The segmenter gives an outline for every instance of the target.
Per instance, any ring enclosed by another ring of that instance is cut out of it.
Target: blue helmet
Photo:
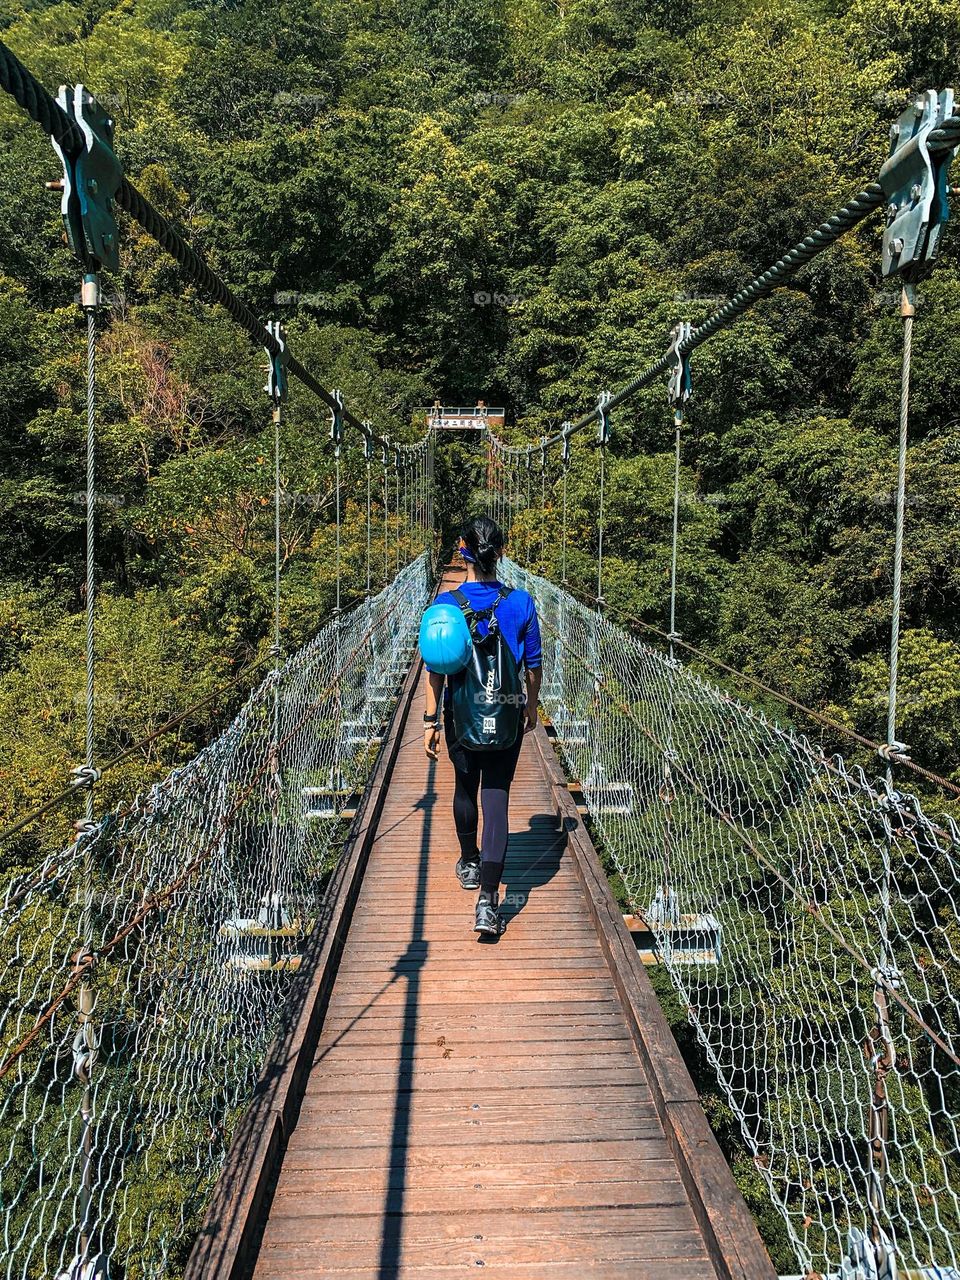
[[[470,661],[473,641],[465,618],[459,606],[446,603],[433,604],[425,610],[419,630],[419,648],[425,664],[432,671],[446,675],[456,674],[464,669]]]

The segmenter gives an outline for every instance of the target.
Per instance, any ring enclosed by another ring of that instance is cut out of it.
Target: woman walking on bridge
[[[441,697],[446,745],[455,773],[453,811],[460,852],[455,871],[462,888],[479,891],[474,929],[482,936],[496,937],[500,934],[499,893],[507,848],[509,795],[525,732],[536,728],[541,677],[541,641],[534,601],[527,591],[506,587],[497,579],[497,563],[504,550],[504,534],[489,517],[476,517],[463,526],[458,551],[466,566],[466,578],[461,589],[441,593],[424,618],[429,626],[431,609],[440,626],[466,628],[460,669],[449,673],[455,663],[430,662],[434,655],[421,630],[421,643],[428,672],[424,721],[424,746],[429,759],[439,758]],[[483,810],[482,838],[478,846],[479,811]]]

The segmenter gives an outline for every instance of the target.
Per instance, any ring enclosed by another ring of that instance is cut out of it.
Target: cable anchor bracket
[[[330,437],[335,450],[338,456],[342,444],[343,436],[344,410],[344,400],[342,390],[334,389],[331,394],[333,402],[331,413]]]
[[[568,420],[561,424],[562,447],[561,456],[561,461],[564,468],[569,467],[571,456],[571,448],[570,435],[573,423]]]
[[[266,327],[267,333],[279,345],[279,350],[276,354],[266,347],[269,364],[267,368],[267,381],[263,389],[271,399],[275,407],[286,400],[288,392],[287,367],[289,353],[286,344],[286,331],[281,321],[267,321]]]
[[[611,411],[609,406],[613,398],[611,391],[605,390],[600,393],[596,409],[598,417],[598,430],[597,439],[599,444],[605,447],[609,442],[611,431]]]
[[[73,86],[61,85],[57,99],[58,105],[82,133],[85,146],[77,155],[68,155],[57,141],[50,140],[63,166],[64,175],[61,183],[49,184],[51,188],[61,190],[61,213],[69,246],[89,274],[104,268],[114,272],[119,270],[119,239],[113,201],[123,181],[122,167],[113,150],[114,120],[92,94],[81,84]]]
[[[688,321],[681,321],[672,330],[670,336],[670,345],[668,354],[673,363],[668,385],[668,399],[676,414],[681,414],[692,393],[692,384],[689,361],[689,356],[684,348],[692,337],[692,324]]]
[[[912,283],[928,275],[939,252],[943,229],[948,220],[950,187],[948,173],[956,148],[932,156],[928,147],[928,135],[954,113],[954,93],[951,88],[938,92],[930,88],[917,98],[890,128],[890,153],[879,174],[879,181],[887,198],[882,245],[882,274],[886,277],[897,275]]]

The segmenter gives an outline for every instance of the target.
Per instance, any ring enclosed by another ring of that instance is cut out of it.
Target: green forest
[[[283,320],[295,355],[359,416],[399,441],[420,438],[425,404],[505,405],[510,444],[537,442],[660,357],[678,320],[700,321],[879,173],[892,124],[915,92],[956,82],[960,0],[907,7],[882,0],[330,0],[133,0],[11,5],[0,0],[0,37],[49,89],[82,81],[112,113],[124,172],[258,315]],[[682,441],[677,623],[685,641],[870,739],[885,737],[902,325],[897,284],[880,275],[880,220],[873,217],[695,353]],[[121,271],[104,278],[97,375],[97,755],[109,760],[186,711],[176,728],[126,756],[96,789],[101,812],[194,755],[259,680],[271,645],[274,571],[273,432],[263,353],[184,278],[154,240],[121,214]],[[59,793],[83,755],[86,360],[79,266],[63,240],[58,197],[44,188],[61,170],[46,136],[0,95],[0,826]],[[914,341],[898,729],[916,762],[960,784],[960,236],[949,226],[937,270],[920,285]],[[645,390],[615,413],[605,475],[605,597],[614,615],[667,629],[673,492],[673,422],[663,385]],[[315,635],[335,607],[334,471],[327,408],[295,383],[281,426],[281,641],[288,655]],[[567,578],[582,597],[596,590],[598,453],[587,432],[575,441],[567,485]],[[560,472],[555,458],[511,528],[510,555],[549,577],[560,576]],[[448,550],[460,515],[488,506],[484,452],[453,441],[437,450],[440,549]],[[343,605],[363,597],[366,582],[365,463],[355,435],[343,455]],[[373,587],[420,548],[373,467]],[[71,838],[67,808],[3,845],[0,868],[6,876]],[[876,773],[879,760],[771,698],[763,704]],[[705,1101],[729,1155],[739,1154],[729,1115],[713,1093]],[[773,1214],[746,1158],[734,1167],[753,1209]],[[924,803],[960,814],[957,803],[923,785]]]
[[[116,116],[116,148],[130,177],[259,314],[283,319],[300,360],[380,430],[413,440],[412,411],[431,402],[505,404],[511,440],[537,440],[662,354],[677,319],[699,320],[879,172],[891,123],[915,89],[951,83],[960,36],[958,0],[904,9],[889,0],[659,3],[631,0],[312,0],[302,3],[96,2],[3,7],[3,39],[49,88],[83,80]],[[696,354],[683,449],[678,625],[686,639],[869,736],[882,736],[885,715],[900,341],[897,288],[879,272],[879,220],[873,218]],[[98,382],[99,754],[108,758],[204,697],[204,708],[114,773],[103,798],[157,777],[208,737],[229,703],[221,690],[267,647],[272,583],[271,434],[262,357],[225,314],[199,297],[153,240],[122,217],[122,271],[106,280]],[[81,753],[84,357],[77,265],[63,241],[57,198],[43,188],[60,170],[48,142],[9,99],[0,102],[0,378],[0,530],[0,815],[7,822],[58,790]],[[949,228],[944,258],[920,292],[914,362],[899,729],[919,763],[960,778],[960,525],[960,338],[952,318],[960,298],[956,238]],[[669,588],[672,423],[662,389],[653,387],[616,414],[607,478],[607,597],[613,606],[662,627]],[[282,634],[288,652],[314,633],[331,606],[332,487],[327,410],[296,388],[283,427]],[[578,445],[569,480],[570,581],[586,589],[594,582],[597,450]],[[556,569],[560,534],[555,474],[546,496],[516,526],[536,568]],[[347,509],[347,579],[362,589],[362,513],[352,498]],[[444,491],[461,501],[482,474],[459,461]],[[362,474],[355,441],[346,471]]]

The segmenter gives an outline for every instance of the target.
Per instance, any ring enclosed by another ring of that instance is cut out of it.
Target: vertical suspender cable
[[[86,447],[86,632],[85,764],[89,770],[94,767],[95,638],[94,633],[95,598],[95,365],[96,343],[96,305],[86,306],[87,350],[87,424]],[[85,818],[90,822],[93,817],[93,787],[87,789]]]
[[[86,660],[85,735],[85,765],[92,778],[85,794],[85,821],[87,832],[85,855],[85,902],[83,928],[84,953],[90,954],[93,946],[93,899],[91,833],[94,815],[94,801],[92,775],[94,768],[95,642],[95,393],[96,307],[99,301],[99,283],[94,276],[92,304],[86,305],[87,351],[86,517],[86,607],[85,648]],[[94,1000],[91,986],[85,982],[80,994],[80,1017],[83,1024],[87,1066],[83,1103],[83,1187],[81,1201],[85,1251],[89,1247],[90,1215],[92,1204],[93,1119],[92,1110],[93,1092],[92,1071],[94,1063],[95,1033],[92,1022]]]
[[[611,430],[609,405],[613,395],[608,391],[602,391],[599,397],[597,406],[598,424],[598,440],[600,452],[599,467],[598,539],[597,572],[597,583],[596,594],[598,609],[603,609],[605,601],[603,594],[603,561],[605,522],[605,488],[606,452]]]
[[[497,484],[495,457],[489,436],[485,437],[487,454],[487,484],[489,496],[488,501],[488,514],[495,523],[499,523],[498,517]]]
[[[409,549],[413,537],[412,500],[409,463],[407,462],[403,469],[403,499],[404,521],[406,526],[405,537]]]
[[[674,659],[674,642],[678,637],[676,631],[676,605],[677,583],[679,499],[682,411],[678,410],[675,413],[674,490],[673,499],[671,557],[670,615],[669,620],[669,658]]]
[[[674,757],[675,682],[676,672],[672,665],[675,659],[675,641],[680,638],[676,628],[676,616],[681,440],[683,411],[678,402],[674,411],[675,432],[669,621],[668,641],[671,672],[668,687],[668,713],[667,742],[663,762],[663,772],[660,795],[664,808],[663,867],[661,890],[661,904],[657,922],[662,926],[661,949],[666,964],[672,963],[673,949],[673,926],[679,922],[679,907],[675,900],[672,881],[673,815],[674,786],[672,772]]]
[[[567,502],[568,476],[571,454],[571,445],[569,431],[570,423],[565,421],[562,427],[562,448],[561,457],[562,479],[561,552],[561,579],[563,586],[567,587],[567,542],[568,538],[567,519]]]
[[[274,404],[273,412],[274,438],[274,612],[274,628],[273,645],[274,657],[278,662],[281,650],[280,645],[280,582],[281,560],[281,521],[280,517],[281,501],[280,472],[280,432],[281,408],[279,401]]]
[[[334,448],[335,466],[335,547],[336,583],[336,594],[335,613],[338,618],[341,612],[341,473],[341,448],[338,442]]]
[[[75,1070],[83,1089],[81,1104],[83,1161],[79,1199],[80,1240],[79,1257],[86,1260],[95,1249],[94,1227],[91,1221],[93,1202],[94,1098],[93,1074],[98,1046],[93,1018],[95,1002],[92,984],[88,975],[92,972],[94,891],[93,887],[94,785],[99,776],[95,763],[94,717],[96,664],[95,643],[95,600],[96,498],[95,485],[96,442],[95,433],[96,313],[100,302],[99,277],[89,273],[84,276],[81,299],[86,318],[86,397],[87,405],[86,456],[85,638],[85,750],[83,767],[73,772],[75,780],[86,785],[84,819],[77,824],[77,839],[84,839],[84,901],[81,925],[82,943],[78,961],[85,965],[86,971],[78,992],[78,1033],[74,1043]]]
[[[529,570],[531,557],[531,521],[530,517],[531,503],[531,484],[532,480],[531,469],[532,464],[530,448],[528,447],[526,453],[525,515],[526,534],[525,543],[525,566]]]
[[[598,526],[597,579],[596,594],[598,605],[601,609],[604,603],[603,590],[603,550],[605,518],[605,467],[606,445],[602,442],[599,452],[599,481]]]
[[[383,571],[383,587],[387,586],[389,579],[389,539],[388,535],[389,529],[389,520],[388,515],[389,505],[387,449],[384,445],[382,456],[383,470],[383,556],[384,560]]]
[[[875,1252],[879,1260],[888,1250],[881,1223],[886,1219],[885,1193],[888,1174],[889,1106],[885,1079],[895,1065],[896,1053],[890,1028],[887,984],[898,981],[889,939],[892,862],[890,830],[883,844],[883,876],[881,887],[880,945],[881,963],[873,993],[876,1021],[871,1030],[867,1045],[873,1064],[873,1093],[869,1110],[870,1165],[869,1202],[873,1219],[871,1227]],[[892,754],[907,750],[896,738],[897,692],[906,493],[906,473],[913,324],[916,300],[915,284],[903,284],[900,310],[904,322],[899,413],[898,452],[887,728],[887,787],[893,791]]]
[[[366,524],[365,533],[366,537],[365,554],[365,597],[368,603],[371,597],[372,577],[372,450],[373,446],[372,433],[372,424],[365,420],[364,425],[368,433],[364,438],[363,451],[366,473]]]
[[[561,566],[561,581],[563,585],[567,586],[567,497],[568,463],[564,462],[562,473],[562,513]]]
[[[895,538],[894,553],[887,731],[887,745],[893,748],[896,744],[897,687],[902,586],[902,568],[905,516],[906,467],[909,413],[909,396],[912,350],[912,334],[915,311],[915,286],[906,283],[902,290],[901,313],[904,322],[900,396]],[[892,771],[888,766],[888,774],[892,779]]]
[[[401,552],[400,548],[402,516],[401,479],[400,470],[399,455],[395,455],[396,491],[395,518],[395,571],[399,573],[401,565]]]
[[[426,551],[428,538],[428,482],[429,460],[429,442],[427,442],[421,454],[421,505],[422,551]]]
[[[270,865],[267,900],[269,912],[277,914],[277,920],[270,922],[279,924],[280,905],[279,892],[280,868],[280,826],[279,817],[281,798],[280,739],[280,629],[281,501],[280,451],[281,399],[283,392],[274,375],[267,387],[273,386],[273,407],[272,411],[274,466],[274,566],[273,643],[271,649],[273,658],[272,723],[270,751],[271,768],[267,783],[270,803]],[[267,939],[268,960],[272,964],[275,957],[273,940]]]
[[[371,594],[371,576],[372,572],[371,555],[371,536],[372,532],[371,525],[372,520],[371,503],[371,459],[368,452],[366,459],[366,583],[365,592],[368,599]]]

